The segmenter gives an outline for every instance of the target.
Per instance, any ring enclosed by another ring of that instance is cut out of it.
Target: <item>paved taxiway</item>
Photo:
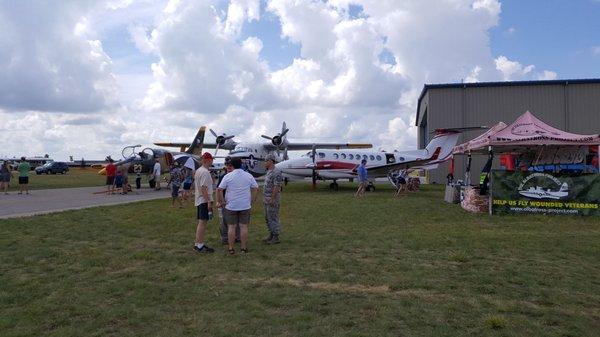
[[[97,187],[67,188],[60,189],[32,190],[29,195],[18,195],[16,191],[12,191],[9,195],[0,194],[0,219],[28,216],[40,214],[49,213],[100,206],[114,205],[162,198],[166,198],[170,196],[170,189],[163,188],[159,191],[147,188],[142,188],[137,195],[135,191],[126,195],[107,195],[104,193],[97,193],[105,190],[105,186]]]

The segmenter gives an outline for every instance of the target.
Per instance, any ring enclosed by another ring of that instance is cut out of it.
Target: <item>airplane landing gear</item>
[[[329,186],[331,190],[337,191],[339,187],[339,186],[335,180],[329,185]]]
[[[288,186],[287,185],[289,181],[289,180],[287,177],[283,179],[284,183],[284,186]]]

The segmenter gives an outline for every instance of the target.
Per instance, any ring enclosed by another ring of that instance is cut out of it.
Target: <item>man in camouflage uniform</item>
[[[280,231],[279,213],[280,205],[280,197],[282,184],[283,180],[282,173],[279,169],[275,167],[276,161],[276,157],[273,155],[268,155],[265,159],[265,166],[267,170],[267,173],[264,180],[263,195],[264,206],[265,212],[265,216],[267,227],[270,233],[268,237],[263,240],[266,244],[276,244],[280,243],[279,237]]]

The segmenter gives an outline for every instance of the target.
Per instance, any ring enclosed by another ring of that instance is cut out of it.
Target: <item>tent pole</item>
[[[492,211],[493,193],[493,173],[492,175],[493,169],[494,168],[490,168],[489,177],[489,187],[488,192],[489,190],[488,203],[488,207],[489,215],[492,215]],[[489,146],[489,153],[493,161],[493,149],[492,146]],[[492,167],[493,167],[493,162],[492,163]]]
[[[471,162],[472,158],[470,150],[469,149],[467,160],[467,165],[465,173],[465,186],[470,186],[470,174]]]

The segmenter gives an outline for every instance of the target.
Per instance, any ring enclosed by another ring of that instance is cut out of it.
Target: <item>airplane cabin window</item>
[[[324,157],[325,159],[325,154],[321,152],[319,154],[318,152],[319,158],[323,159]]]
[[[336,153],[333,154],[334,159],[338,159],[339,157],[340,156]]]
[[[370,155],[369,158],[372,162],[373,161],[375,160],[375,157],[372,155]]]
[[[377,161],[381,161],[382,159],[383,158],[379,155],[376,156]]]
[[[353,160],[354,158],[353,154],[349,154],[348,157],[350,160]]]
[[[346,154],[344,153],[341,154],[342,159],[346,159]]]

